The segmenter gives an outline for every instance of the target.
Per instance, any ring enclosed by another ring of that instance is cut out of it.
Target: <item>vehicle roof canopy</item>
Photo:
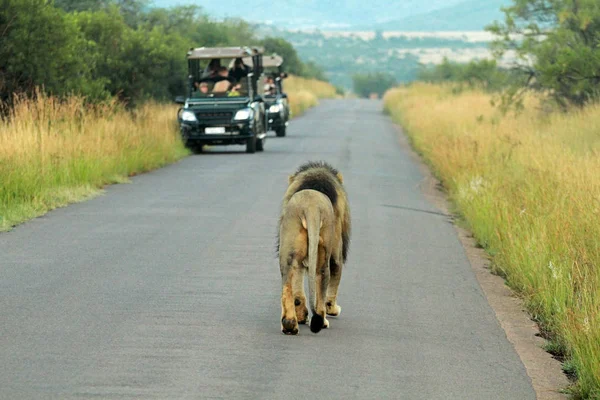
[[[188,59],[202,59],[225,58],[243,58],[247,57],[251,59],[252,55],[257,54],[262,54],[264,50],[262,48],[254,47],[250,48],[248,47],[202,47],[198,48],[192,48],[188,51],[187,56]]]
[[[283,57],[280,56],[276,54],[274,54],[267,56],[263,56],[263,60],[262,63],[264,68],[276,68],[280,67],[283,63]],[[253,66],[253,61],[251,57],[244,57],[243,60],[246,65]]]

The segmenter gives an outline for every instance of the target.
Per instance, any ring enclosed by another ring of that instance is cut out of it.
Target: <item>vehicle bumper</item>
[[[183,123],[180,126],[180,130],[182,139],[185,143],[206,144],[244,144],[247,140],[252,138],[254,134],[250,128],[248,122],[230,125],[225,127],[226,133],[212,134],[208,134],[204,132],[205,125],[197,123],[193,124]],[[256,136],[261,139],[263,135]]]

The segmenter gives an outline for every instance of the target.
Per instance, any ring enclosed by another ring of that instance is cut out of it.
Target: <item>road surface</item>
[[[392,399],[535,399],[531,383],[521,362],[498,323],[475,278],[451,223],[420,193],[420,170],[398,143],[396,128],[382,113],[380,101],[332,99],[291,122],[287,138],[268,137],[265,153],[245,154],[242,146],[215,147],[213,153],[191,156],[174,165],[133,178],[132,183],[110,186],[104,196],[54,211],[0,235],[0,399]],[[348,262],[342,276],[339,303],[343,309],[339,318],[330,318],[331,328],[314,335],[303,325],[297,337],[280,334],[280,274],[274,250],[279,206],[290,173],[306,160],[326,160],[343,172],[351,205],[353,231]]]

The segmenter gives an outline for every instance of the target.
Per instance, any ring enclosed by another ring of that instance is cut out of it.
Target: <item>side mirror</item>
[[[178,104],[185,104],[186,99],[185,98],[184,96],[179,96],[175,97],[175,98],[174,102]]]
[[[280,75],[282,79],[288,78],[288,74],[284,72],[285,73],[281,73],[281,75]]]

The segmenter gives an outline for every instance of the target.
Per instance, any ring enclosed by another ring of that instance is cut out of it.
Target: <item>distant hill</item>
[[[359,25],[364,25],[366,20],[371,24],[378,24],[394,20],[400,20],[414,15],[425,14],[457,4],[464,0],[404,0],[400,1],[388,0],[371,0],[367,2],[363,0],[280,0],[276,2],[269,0],[256,0],[244,2],[239,0],[221,0],[217,1],[195,0],[153,0],[153,5],[160,7],[168,7],[176,5],[193,4],[200,6],[210,15],[217,18],[230,17],[239,17],[252,22],[270,22],[283,28],[292,29],[314,28],[334,30],[339,29],[347,30]]]
[[[159,7],[169,7],[177,5],[192,4],[202,7],[206,13],[216,18],[239,17],[251,22],[270,23],[281,28],[290,29],[303,29],[318,28],[324,30],[367,30],[438,31],[451,30],[456,31],[481,30],[495,19],[502,19],[501,6],[511,4],[512,0],[404,0],[400,1],[388,0],[371,0],[367,2],[363,0],[281,0],[277,2],[270,0],[254,0],[245,2],[238,0],[221,0],[217,1],[197,0],[152,0],[153,5]]]
[[[504,15],[499,8],[512,4],[510,0],[468,0],[451,6],[429,12],[387,22],[373,25],[363,26],[362,29],[376,29],[386,31],[476,31],[483,30],[487,25],[491,24],[494,20],[503,21]]]

